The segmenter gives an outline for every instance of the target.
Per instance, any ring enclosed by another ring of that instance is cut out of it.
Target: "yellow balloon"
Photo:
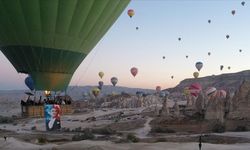
[[[194,72],[193,74],[194,78],[198,78],[199,76],[199,72]]]
[[[104,73],[103,72],[99,72],[98,74],[101,79],[104,75]]]
[[[98,88],[94,88],[92,89],[92,93],[96,98],[100,93],[100,89]]]

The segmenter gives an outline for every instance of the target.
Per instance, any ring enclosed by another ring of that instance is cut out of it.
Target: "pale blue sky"
[[[98,75],[99,70],[105,73],[103,80],[105,85],[110,84],[110,78],[115,75],[118,79],[118,85],[122,86],[146,88],[155,88],[158,84],[163,88],[173,87],[185,78],[191,78],[194,71],[196,71],[195,64],[197,61],[201,61],[205,64],[200,73],[200,77],[209,75],[241,71],[250,69],[250,1],[246,1],[245,7],[241,5],[241,1],[235,0],[132,0],[130,4],[107,33],[78,68],[73,77],[70,85],[96,85],[100,79]],[[26,88],[23,82],[25,75],[18,74],[2,53],[0,53],[0,89],[24,89]],[[139,69],[138,75],[134,78],[130,73],[130,68],[134,66]],[[135,9],[135,15],[132,19],[127,16],[127,9]],[[236,10],[236,15],[231,15],[232,9]],[[221,64],[225,66],[222,72],[219,68]],[[226,39],[226,34],[230,34],[230,38]],[[208,19],[211,19],[211,24],[208,24]],[[210,50],[211,56],[206,55]],[[188,60],[184,57],[189,54]],[[239,49],[244,50],[239,54]],[[231,70],[226,69],[231,65]],[[174,75],[174,79],[171,79],[171,75]],[[179,42],[178,37],[183,39]],[[166,55],[166,59],[161,58]],[[134,29],[138,26],[139,30]]]

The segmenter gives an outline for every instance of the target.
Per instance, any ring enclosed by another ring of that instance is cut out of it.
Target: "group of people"
[[[34,98],[35,99],[31,99],[30,95],[25,102],[25,100],[21,100],[21,105],[24,106],[38,106],[46,104],[51,104],[66,105],[70,105],[72,102],[71,98],[68,96],[61,96],[51,97],[47,97],[43,99],[41,95],[38,101]]]

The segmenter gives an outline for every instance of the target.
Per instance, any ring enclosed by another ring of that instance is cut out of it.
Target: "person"
[[[7,137],[5,135],[4,138],[5,142],[7,139]]]
[[[199,150],[201,150],[202,144],[201,134],[199,137]]]
[[[57,130],[61,128],[60,118],[61,110],[59,105],[53,104],[55,105],[45,105],[46,117],[45,115],[46,119],[46,129],[49,131]]]

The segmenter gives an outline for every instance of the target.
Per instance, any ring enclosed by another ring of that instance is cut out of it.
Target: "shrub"
[[[87,129],[86,130],[85,129],[83,133],[76,134],[72,137],[72,141],[78,141],[90,139],[91,140],[95,138],[94,134],[90,131],[92,130]]]
[[[47,141],[46,137],[40,137],[36,140],[38,140],[38,143],[43,144],[47,142]]]
[[[244,126],[237,126],[235,130],[236,131],[238,132],[247,131],[246,127]]]
[[[225,126],[221,124],[215,124],[213,127],[212,131],[217,133],[221,133],[225,132]]]
[[[131,133],[127,135],[127,140],[131,142],[135,143],[139,142],[139,138],[137,138],[133,133],[132,135]]]
[[[159,133],[176,133],[174,130],[166,128],[158,127],[154,128],[150,131],[152,132]]]

